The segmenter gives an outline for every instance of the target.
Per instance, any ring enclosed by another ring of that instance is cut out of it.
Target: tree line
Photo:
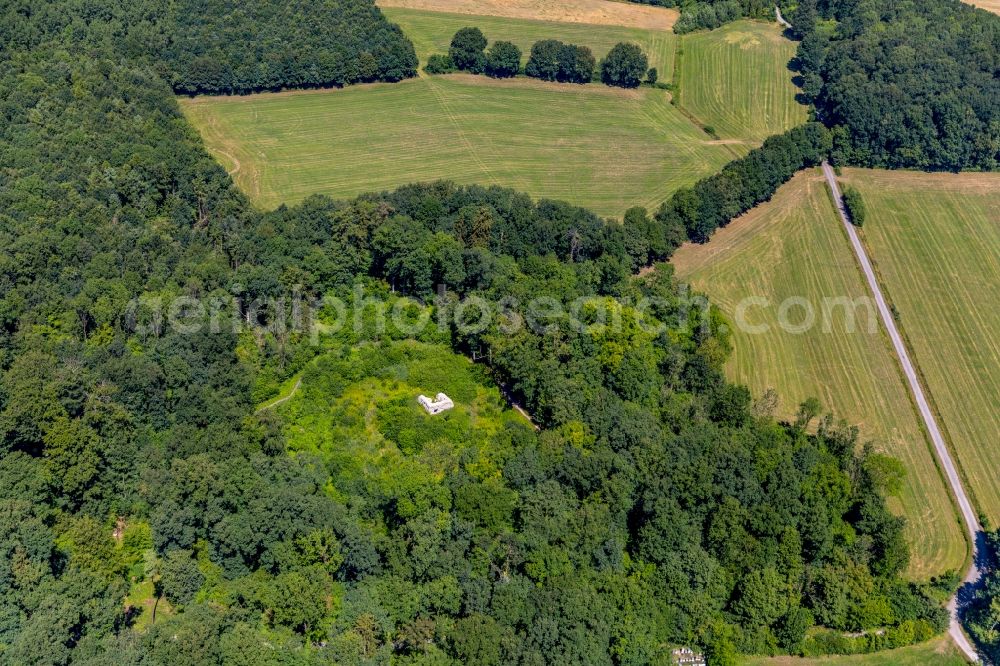
[[[44,0],[40,2],[16,2],[6,5],[0,26],[2,40],[12,48],[28,48],[66,33],[97,48],[114,49],[124,57],[135,58],[151,65],[181,94],[242,94],[286,88],[331,87],[374,81],[396,81],[415,76],[418,62],[412,45],[397,25],[390,24],[371,0],[348,0],[233,3],[228,0],[181,0],[171,2],[108,0],[96,6],[83,0]]]
[[[510,78],[522,73],[529,77],[556,82],[586,84],[594,80],[595,72],[599,70],[600,80],[607,85],[634,89],[644,82],[655,84],[658,76],[656,68],[648,69],[648,59],[637,45],[625,42],[616,44],[599,65],[589,47],[566,43],[553,39],[540,40],[533,45],[525,67],[521,68],[522,51],[514,44],[507,41],[497,41],[487,48],[488,40],[479,28],[468,27],[458,30],[452,40],[447,55],[433,54],[424,70],[431,74],[443,74],[462,70],[474,74],[484,74],[497,78]]]
[[[1000,660],[1000,634],[997,629],[1000,625],[1000,605],[996,602],[1000,597],[1000,569],[997,565],[996,555],[1000,552],[1000,531],[987,529],[984,541],[987,551],[982,558],[986,563],[981,581],[977,581],[967,608],[964,609],[963,623],[983,655],[993,664]]]

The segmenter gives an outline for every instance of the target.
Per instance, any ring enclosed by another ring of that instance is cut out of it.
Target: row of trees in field
[[[714,231],[741,214],[770,199],[780,186],[801,169],[817,165],[829,154],[833,140],[832,133],[819,123],[812,122],[767,139],[761,147],[753,150],[749,154],[726,165],[719,173],[703,179],[691,187],[678,190],[657,212],[657,219],[673,238],[671,245],[676,246],[677,239],[687,239],[701,243],[707,242]]]
[[[533,45],[524,71],[527,76],[544,80],[568,83],[588,83],[592,81],[597,64],[595,57],[588,47],[569,44],[556,40],[542,40]]]
[[[437,54],[431,56],[425,69],[430,74],[442,74],[457,71],[488,75],[497,78],[511,78],[521,73],[522,51],[514,44],[507,41],[497,41],[487,48],[487,38],[478,28],[468,27],[459,30],[453,38],[447,55]],[[536,42],[532,47],[523,73],[527,76],[548,81],[585,84],[592,81],[599,66],[589,47],[564,43],[558,40],[549,39]],[[599,67],[600,80],[607,85],[629,88],[638,87],[643,81],[655,84],[658,76],[656,68],[648,69],[648,59],[637,45],[629,43],[618,43],[602,61]]]

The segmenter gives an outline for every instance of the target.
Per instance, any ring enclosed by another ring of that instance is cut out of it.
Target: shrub
[[[569,44],[556,40],[542,40],[534,44],[525,71],[528,76],[545,80],[578,83],[587,83],[591,81],[596,67],[596,60],[588,47]]]
[[[656,84],[658,80],[658,69],[654,67],[649,69],[646,75],[646,83],[652,86]]]
[[[856,226],[863,227],[866,217],[866,211],[863,199],[859,191],[849,186],[844,188],[843,195],[844,204],[850,220]]]
[[[449,55],[456,69],[476,73],[481,73],[485,70],[486,60],[485,49],[487,45],[487,41],[481,30],[475,27],[467,27],[459,30],[452,39],[449,51]]]
[[[601,63],[601,79],[606,85],[628,88],[634,88],[639,86],[647,71],[648,59],[637,45],[630,43],[618,43]]]
[[[682,15],[673,27],[675,34],[684,34],[701,29],[707,29],[711,30],[738,19],[755,13],[734,0],[710,4],[695,4],[683,10]]]
[[[456,68],[452,60],[448,55],[442,54],[435,54],[430,56],[427,64],[424,69],[427,74],[444,74],[456,71]]]
[[[513,43],[506,41],[498,41],[491,46],[486,57],[486,73],[496,78],[508,78],[516,76],[520,70],[520,65],[522,54],[521,50]]]

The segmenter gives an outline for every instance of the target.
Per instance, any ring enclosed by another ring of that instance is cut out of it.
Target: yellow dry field
[[[1000,0],[966,0],[971,4],[978,7],[996,14],[1000,14]]]
[[[860,428],[862,441],[872,441],[876,448],[902,461],[907,471],[904,490],[892,505],[905,516],[912,555],[908,575],[917,580],[961,567],[968,550],[946,486],[940,474],[895,357],[874,310],[864,307],[869,293],[818,169],[801,173],[778,191],[774,198],[716,233],[708,244],[681,247],[672,260],[678,275],[724,310],[733,323],[734,353],[726,371],[733,380],[746,384],[757,397],[771,387],[779,393],[778,417],[791,417],[801,401],[814,395],[829,410]],[[815,313],[815,325],[799,332],[809,307]],[[846,299],[861,306],[851,312],[833,299]],[[744,326],[740,325],[740,303],[744,305]],[[787,303],[786,318],[780,318],[781,308]],[[856,316],[852,333],[849,312]]]
[[[510,18],[620,26],[670,31],[680,14],[675,10],[652,6],[604,0],[376,0],[379,7],[395,7],[462,14],[494,16]]]

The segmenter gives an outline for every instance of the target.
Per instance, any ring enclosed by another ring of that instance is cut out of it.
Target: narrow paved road
[[[825,161],[822,168],[832,191],[841,219],[875,300],[881,317],[904,372],[912,394],[933,444],[935,452],[958,505],[973,548],[972,564],[964,579],[964,583],[972,583],[979,578],[978,556],[982,555],[977,545],[982,533],[977,516],[972,507],[924,392],[891,312],[876,278],[874,270],[856,230],[848,217],[834,171]],[[973,661],[978,661],[977,653],[963,631],[958,616],[958,594],[949,603],[951,618],[950,633],[957,646]]]

